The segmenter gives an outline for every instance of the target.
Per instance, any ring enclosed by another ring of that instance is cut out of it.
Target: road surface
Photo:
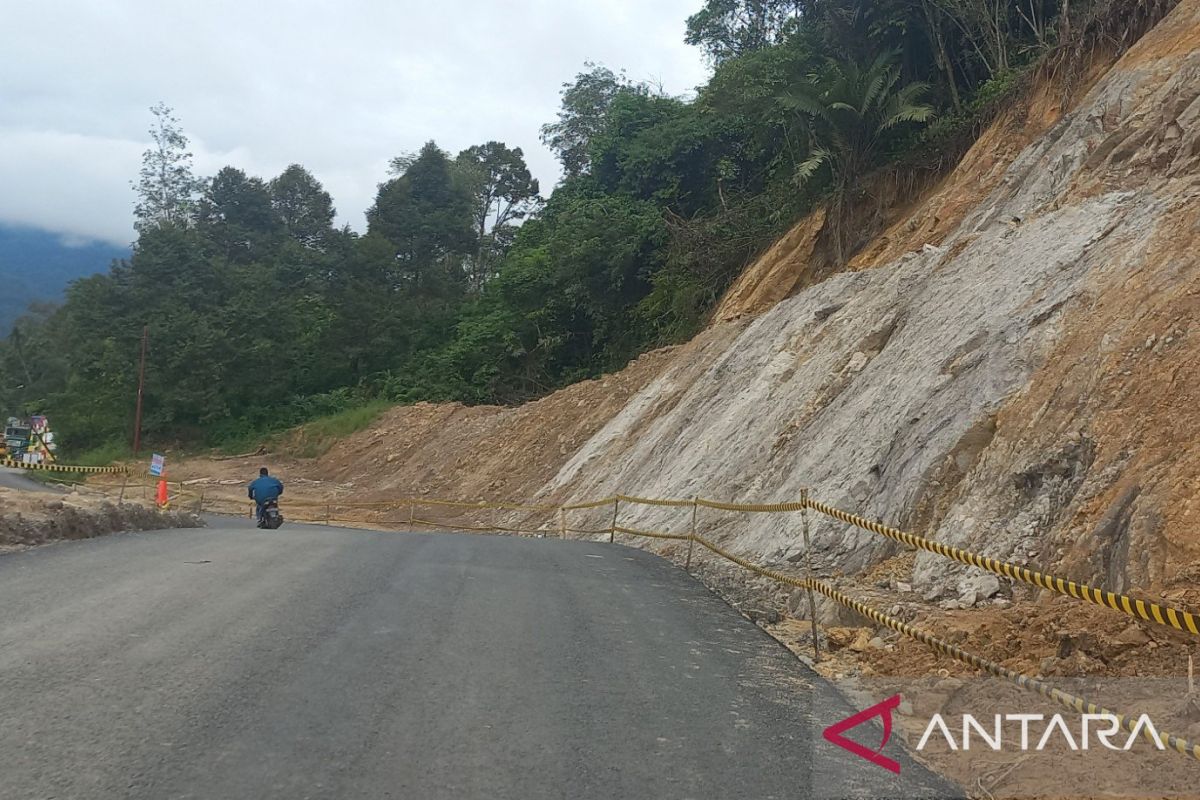
[[[851,713],[802,663],[679,569],[647,553],[618,545],[454,534],[402,534],[297,526],[266,533],[227,520],[210,529],[114,535],[0,556],[0,797],[7,798],[619,798],[761,798],[947,796],[956,791],[896,752],[904,767],[899,777],[823,741],[819,731]]]
[[[59,491],[58,489],[31,479],[26,471],[19,469],[0,467],[0,488],[6,488],[32,491],[49,492]]]

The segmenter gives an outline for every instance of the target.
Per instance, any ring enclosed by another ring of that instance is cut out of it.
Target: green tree
[[[455,177],[449,157],[430,140],[401,175],[381,185],[374,204],[367,212],[368,232],[380,236],[392,243],[399,276],[418,292],[444,295],[463,285],[462,258],[470,254],[475,238],[472,222],[472,198],[466,186]]]
[[[703,9],[688,18],[686,40],[689,44],[701,47],[715,64],[747,53],[768,48],[780,42],[789,31],[793,29],[808,3],[803,0],[707,0]]]
[[[188,149],[189,143],[170,107],[161,102],[150,108],[155,120],[149,130],[153,145],[145,151],[138,181],[133,184],[138,197],[134,213],[137,231],[162,224],[186,225],[190,223],[200,185],[193,173],[192,154]]]
[[[269,183],[270,202],[277,218],[289,237],[304,247],[319,250],[326,247],[334,233],[335,210],[330,196],[315,177],[300,164],[292,164]]]
[[[36,413],[45,409],[47,400],[61,385],[66,376],[66,360],[58,339],[60,309],[55,305],[44,303],[33,303],[28,311],[16,320],[6,339],[0,339],[0,418],[7,412]]]
[[[247,176],[242,170],[228,166],[221,169],[208,185],[198,205],[197,227],[223,257],[241,264],[267,258],[274,248],[283,229],[281,220],[273,207],[271,194],[267,186],[260,178]]]
[[[512,240],[516,223],[524,219],[540,205],[539,184],[532,176],[525,162],[521,148],[508,148],[504,143],[492,141],[485,144],[473,146],[459,153],[454,164],[473,199],[472,218],[478,245],[468,267],[468,278],[471,289],[478,291],[493,274],[495,265],[503,256]]]
[[[738,158],[735,126],[702,110],[694,104],[666,96],[628,92],[620,94],[611,104],[604,126],[591,142],[592,178],[600,190],[654,202],[665,210],[688,217],[718,208],[723,193],[737,182]]]
[[[832,176],[834,198],[831,218],[837,225],[843,217],[849,193],[870,167],[876,165],[885,136],[902,124],[927,122],[935,114],[932,106],[920,102],[929,87],[921,82],[902,83],[894,65],[895,53],[883,53],[867,66],[849,62],[830,61],[824,71],[778,97],[778,102],[785,108],[805,117],[808,121],[813,146],[807,158],[795,167],[795,182],[802,186],[823,167],[828,167]],[[844,238],[839,230],[836,236],[839,260],[844,260]]]
[[[614,73],[611,69],[589,62],[584,64],[588,71],[579,73],[573,82],[564,83],[561,94],[561,106],[556,122],[542,126],[540,139],[559,156],[567,178],[580,176],[589,172],[589,149],[592,138],[602,130],[609,107],[618,94],[624,91],[644,92],[645,88],[632,83],[622,74]]]

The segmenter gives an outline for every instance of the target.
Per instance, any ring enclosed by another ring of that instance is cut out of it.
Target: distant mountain
[[[62,298],[65,287],[72,280],[107,270],[112,260],[129,257],[129,249],[101,242],[95,242],[72,246],[64,242],[61,235],[28,228],[0,225],[0,338],[7,335],[13,323],[33,301],[56,301]]]

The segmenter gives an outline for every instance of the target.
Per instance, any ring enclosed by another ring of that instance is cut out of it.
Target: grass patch
[[[277,438],[279,434],[265,434],[261,432],[248,431],[221,439],[219,443],[213,448],[218,454],[230,456],[255,452],[259,447],[272,441]]]
[[[375,400],[364,404],[315,419],[281,438],[279,442],[283,449],[300,458],[316,458],[328,451],[337,441],[369,427],[383,412],[392,407],[392,403],[380,400]]]
[[[63,463],[80,466],[110,466],[117,463],[132,460],[133,456],[132,451],[127,443],[110,442],[91,449],[79,452],[71,452],[65,455],[60,452],[58,456]]]

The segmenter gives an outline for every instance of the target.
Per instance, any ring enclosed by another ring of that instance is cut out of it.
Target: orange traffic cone
[[[156,504],[161,509],[165,509],[169,507],[169,498],[167,481],[164,479],[160,479],[157,488]]]

